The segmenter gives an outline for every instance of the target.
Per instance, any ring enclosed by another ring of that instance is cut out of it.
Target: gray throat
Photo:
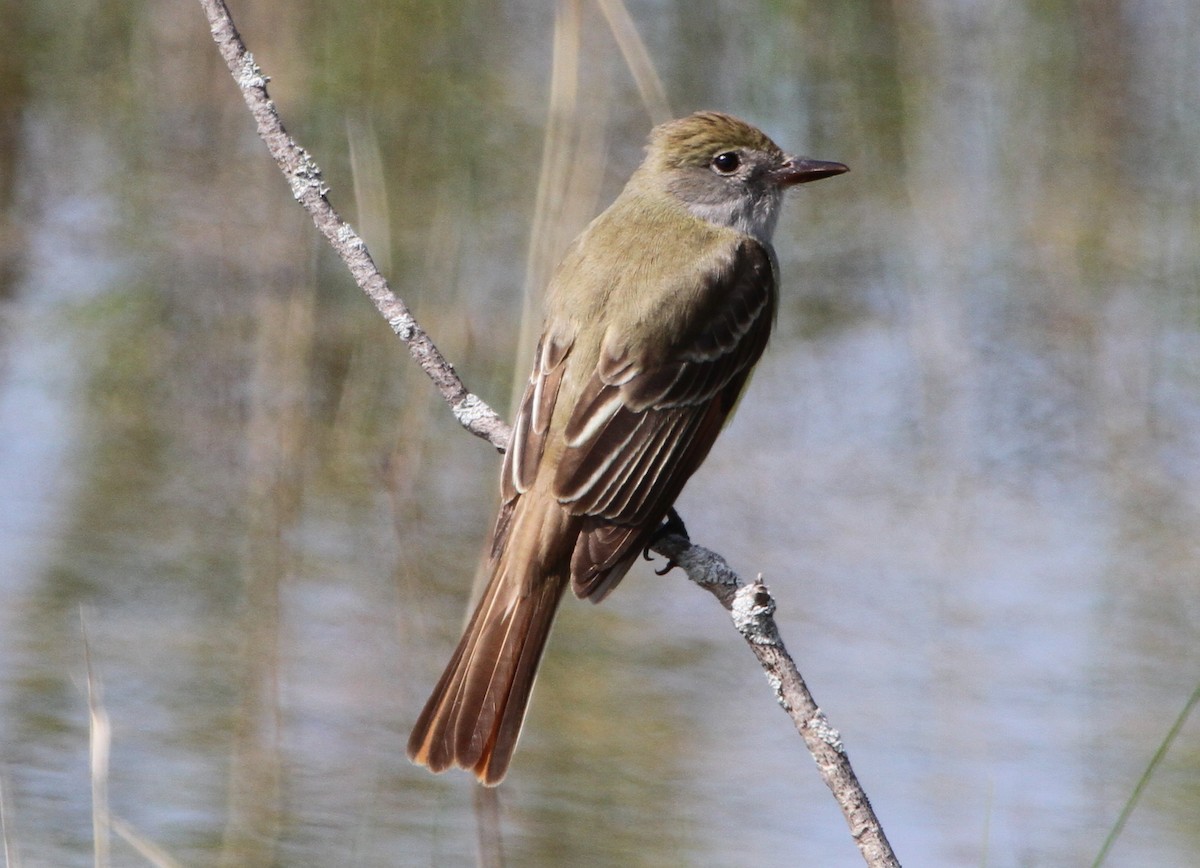
[[[722,227],[728,227],[754,238],[770,248],[779,213],[781,194],[775,193],[758,198],[741,198],[710,202],[684,202],[685,206],[693,215]]]

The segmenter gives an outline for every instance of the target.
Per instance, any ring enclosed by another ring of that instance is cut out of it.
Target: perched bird
[[[646,157],[616,200],[571,243],[548,288],[544,327],[503,464],[500,505],[487,565],[491,577],[459,644],[417,722],[408,745],[408,758],[438,773],[454,765],[472,770],[483,784],[496,785],[504,777],[518,739],[541,656],[560,600],[569,583],[577,597],[599,601],[612,591],[653,538],[684,485],[707,455],[767,342],[777,307],[777,263],[771,240],[786,189],[848,171],[844,164],[788,156],[760,130],[727,114],[705,111],[659,125],[651,132]]]

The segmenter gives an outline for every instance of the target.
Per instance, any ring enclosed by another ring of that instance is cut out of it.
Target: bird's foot
[[[647,561],[652,560],[651,549],[656,543],[669,536],[681,536],[685,539],[690,540],[685,524],[675,509],[670,507],[662,523],[653,533],[647,542],[642,555]],[[679,565],[669,557],[666,564],[661,570],[654,570],[657,575],[663,575]]]

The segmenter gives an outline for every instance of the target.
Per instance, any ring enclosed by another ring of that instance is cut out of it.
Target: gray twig
[[[817,704],[781,639],[774,618],[775,602],[761,578],[746,585],[719,554],[693,544],[683,536],[671,535],[656,541],[652,549],[686,572],[690,580],[714,595],[729,612],[736,627],[758,660],[782,708],[787,712],[816,762],[820,775],[835,797],[866,863],[873,868],[898,868],[899,863],[852,767],[838,732],[829,722]]]
[[[373,261],[362,238],[338,214],[327,199],[328,188],[314,159],[288,134],[267,91],[268,77],[261,71],[239,35],[224,0],[201,0],[214,40],[256,122],[259,134],[290,185],[294,196],[311,217],[315,225],[345,263],[357,283],[434,384],[460,423],[469,431],[503,450],[509,439],[509,427],[486,403],[468,391],[456,372],[423,329],[417,323],[405,303],[393,293]]]

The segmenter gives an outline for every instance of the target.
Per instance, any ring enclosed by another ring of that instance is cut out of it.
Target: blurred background
[[[1193,3],[783,2],[654,0],[628,6],[675,114],[716,107],[757,122],[786,149],[850,164],[853,173],[793,193],[777,235],[784,294],[777,332],[735,420],[678,504],[694,539],[772,586],[786,643],[846,747],[901,860],[910,865],[1066,866],[1090,863],[1200,678],[1200,7]],[[454,645],[496,499],[497,454],[461,429],[299,209],[263,147],[195,2],[0,0],[0,766],[0,804],[10,865],[91,865],[93,783],[107,783],[113,864],[145,864],[132,843],[186,865],[462,865],[477,858],[473,790],[465,774],[430,775],[404,759],[407,731]],[[504,413],[533,350],[524,299],[571,235],[612,198],[638,161],[651,120],[601,7],[590,2],[255,2],[231,9],[292,132],[323,167],[333,203],[364,234],[381,267],[473,389]],[[681,576],[638,567],[604,606],[565,602],[512,772],[499,794],[503,851],[512,865],[861,865],[840,814],[724,611]],[[1114,866],[1191,866],[1200,842],[1200,719],[1187,719],[1110,854]],[[89,774],[89,689],[112,734],[106,775]]]

